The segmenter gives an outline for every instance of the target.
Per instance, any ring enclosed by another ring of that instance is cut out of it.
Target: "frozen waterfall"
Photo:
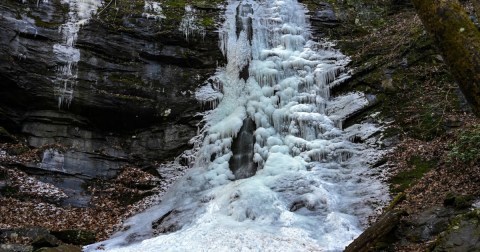
[[[59,27],[59,31],[62,35],[63,42],[53,46],[53,50],[59,62],[56,72],[56,78],[54,81],[54,92],[57,99],[59,108],[64,104],[69,106],[74,96],[74,90],[77,80],[77,64],[80,60],[80,51],[75,45],[80,27],[87,22],[102,4],[102,0],[62,0],[60,3],[68,5],[68,12],[65,23]]]
[[[206,115],[203,141],[196,157],[194,167],[170,189],[161,203],[127,220],[122,231],[117,233],[109,240],[85,247],[87,251],[247,251],[340,251],[362,232],[368,216],[373,214],[376,204],[387,199],[388,194],[385,186],[375,178],[373,169],[368,166],[370,156],[375,152],[368,144],[354,143],[351,139],[362,138],[378,130],[371,124],[356,125],[344,130],[340,126],[343,119],[367,99],[362,93],[353,93],[330,100],[330,88],[350,77],[345,68],[349,61],[347,57],[336,50],[327,42],[318,43],[312,41],[305,13],[305,8],[294,0],[229,1],[225,14],[225,21],[220,32],[220,46],[228,61],[226,66],[218,69],[212,84],[198,90],[197,99],[217,106]],[[232,161],[237,156],[239,161]]]

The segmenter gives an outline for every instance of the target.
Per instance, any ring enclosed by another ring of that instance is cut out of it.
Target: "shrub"
[[[451,150],[448,156],[448,161],[452,163],[462,163],[467,165],[471,165],[480,163],[480,126],[477,126],[472,129],[466,131],[459,134],[456,141],[450,146]]]

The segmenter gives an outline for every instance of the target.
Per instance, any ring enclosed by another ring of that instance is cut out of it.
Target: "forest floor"
[[[26,154],[19,156],[0,156],[0,178],[7,178],[0,187],[0,230],[35,227],[39,227],[54,231],[65,230],[81,230],[88,231],[94,234],[94,238],[90,242],[106,239],[117,229],[123,220],[132,215],[159,201],[168,186],[159,182],[158,178],[137,168],[131,167],[125,168],[122,173],[114,179],[109,181],[95,181],[88,185],[87,192],[92,196],[88,207],[76,207],[60,204],[61,200],[66,196],[62,191],[50,184],[39,181],[33,176],[29,175],[22,170],[9,166],[15,163],[25,162],[29,158]],[[0,241],[28,244],[37,237],[1,237],[0,231]],[[3,144],[0,149],[9,149]]]
[[[91,197],[87,207],[75,207],[62,203],[63,199],[67,197],[64,192],[51,184],[39,181],[34,174],[27,174],[28,168],[24,164],[39,164],[43,150],[27,147],[19,136],[18,139],[0,145],[0,244],[15,244],[21,246],[28,251],[35,240],[45,239],[45,235],[51,237],[49,233],[66,231],[81,234],[78,238],[66,239],[61,241],[79,246],[106,239],[120,228],[122,221],[135,214],[160,201],[162,196],[175,179],[183,174],[186,168],[182,166],[174,167],[175,172],[170,179],[161,179],[136,167],[125,167],[118,176],[110,180],[94,180],[85,187],[85,192]],[[1,251],[6,248],[0,247]]]
[[[353,79],[344,90],[354,89],[374,93],[379,99],[379,105],[372,110],[379,111],[386,121],[394,121],[384,133],[386,138],[396,143],[394,149],[386,158],[390,175],[389,181],[393,202],[386,210],[397,210],[405,213],[397,227],[381,241],[377,241],[381,246],[371,248],[372,251],[424,251],[433,250],[450,232],[449,227],[459,227],[451,223],[461,215],[479,207],[480,197],[480,120],[472,114],[443,60],[429,36],[425,31],[413,8],[408,7],[387,13],[382,22],[364,26],[364,35],[356,35],[353,39],[349,36],[339,36],[337,45],[352,56]],[[473,237],[473,244],[478,241]],[[477,243],[475,249],[480,250]],[[468,2],[467,9],[471,10]],[[428,227],[437,225],[442,227]]]

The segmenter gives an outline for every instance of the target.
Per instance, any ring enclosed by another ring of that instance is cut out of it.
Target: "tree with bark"
[[[480,117],[480,32],[470,19],[465,10],[457,0],[412,0],[416,10],[426,29],[433,37],[452,75],[455,79],[475,114]],[[479,0],[472,0],[476,2]]]

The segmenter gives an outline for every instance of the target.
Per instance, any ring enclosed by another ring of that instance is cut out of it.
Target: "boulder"
[[[432,246],[431,251],[477,251],[480,246],[480,224],[479,226],[480,218],[480,209],[474,209],[467,213],[456,217],[450,223],[450,225],[446,232],[442,234]]]
[[[96,241],[95,233],[89,231],[81,230],[61,230],[59,231],[51,231],[52,234],[59,239],[64,242],[69,244],[80,245],[85,245],[93,243]]]

